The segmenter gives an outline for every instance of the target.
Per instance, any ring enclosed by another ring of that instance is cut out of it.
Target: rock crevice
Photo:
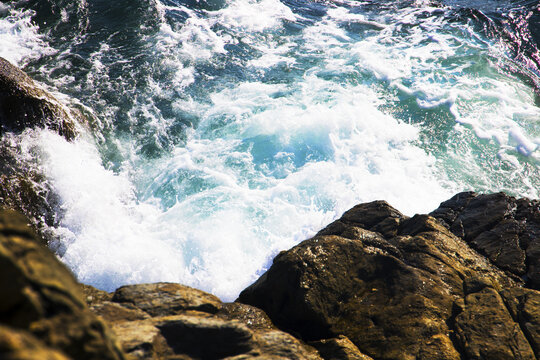
[[[534,201],[518,200],[503,194],[481,195],[463,192],[444,204],[430,215],[417,215],[409,219],[382,201],[356,206],[316,235],[277,257],[265,275],[241,293],[238,301],[259,307],[267,313],[277,326],[308,341],[346,335],[360,351],[376,359],[484,359],[537,358],[537,348],[531,331],[538,325],[527,325],[513,317],[503,298],[502,291],[526,290],[531,297],[538,298],[540,293],[533,289],[523,289],[524,282],[511,267],[501,265],[502,254],[506,265],[511,263],[510,258],[519,258],[519,252],[510,253],[504,248],[496,259],[474,243],[475,239],[491,236],[492,241],[499,241],[499,246],[506,246],[505,238],[498,236],[509,221],[519,221],[525,213],[531,228],[539,210]],[[529,238],[529,247],[537,240]],[[498,233],[494,239],[490,232]],[[477,248],[485,257],[471,247]]]

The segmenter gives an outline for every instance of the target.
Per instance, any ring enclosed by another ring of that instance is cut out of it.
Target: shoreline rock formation
[[[278,255],[269,270],[255,283],[243,291],[235,303],[223,303],[215,296],[180,284],[162,283],[123,286],[111,294],[79,283],[28,225],[29,220],[9,208],[20,210],[33,219],[33,225],[39,229],[40,221],[54,221],[48,189],[39,187],[39,174],[24,172],[5,144],[0,144],[0,287],[0,358],[17,360],[118,359],[395,359],[537,359],[540,352],[540,201],[517,199],[502,193],[481,195],[470,192],[458,194],[428,215],[405,216],[384,201],[357,205],[313,237]],[[50,95],[37,88],[28,76],[0,58],[0,133],[17,133],[33,127],[47,127],[70,140],[75,136],[66,114]]]
[[[25,73],[0,56],[0,135],[6,131],[15,132],[21,132],[28,128],[38,127],[51,129],[63,136],[68,140],[73,140],[76,136],[75,125],[66,111],[58,101],[50,94],[39,86]]]
[[[57,133],[69,141],[74,140],[77,135],[75,119],[82,120],[83,116],[78,110],[65,108],[56,98],[31,79],[28,75],[0,56],[0,134],[2,138],[0,142],[0,205],[18,210],[30,218],[38,229],[55,224],[55,213],[53,207],[55,201],[54,196],[44,183],[43,176],[20,161],[18,146],[3,135],[9,134],[13,136],[21,134],[27,129],[46,128]]]
[[[534,280],[536,259],[534,250],[540,240],[537,235],[540,229],[538,201],[514,198],[502,193],[486,195],[460,193],[432,213],[444,221],[428,215],[404,216],[384,201],[357,205],[312,238],[277,256],[269,270],[256,282],[241,293],[238,301],[263,309],[277,326],[305,340],[318,340],[345,335],[363,352],[376,359],[533,359],[539,355],[540,307],[540,292],[524,287],[525,283],[536,287]],[[486,254],[477,253],[469,244]],[[525,265],[525,252],[530,257]],[[527,273],[523,280],[518,275]]]
[[[0,357],[11,359],[365,359],[536,359],[540,354],[540,294],[533,279],[536,260],[534,248],[538,240],[540,210],[537,201],[517,199],[502,193],[485,195],[462,193],[445,202],[430,215],[405,216],[384,201],[357,205],[313,237],[278,255],[269,270],[255,283],[243,291],[235,303],[223,303],[215,296],[180,284],[166,283],[127,285],[110,294],[77,282],[27,225],[27,219],[10,210],[0,210],[0,286],[4,295],[0,301]],[[517,223],[524,230],[517,233],[507,231],[507,225]]]

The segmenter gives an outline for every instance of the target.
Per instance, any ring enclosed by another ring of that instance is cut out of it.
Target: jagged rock
[[[519,324],[523,333],[530,343],[535,354],[540,354],[540,292],[534,290],[523,288],[512,288],[501,292],[502,297],[514,321]]]
[[[119,321],[127,321],[142,320],[150,318],[150,315],[133,304],[128,302],[124,303],[117,303],[111,301],[114,294],[101,290],[95,288],[89,285],[82,285],[82,290],[85,296],[86,302],[90,309],[94,314],[98,315],[112,323]]]
[[[28,331],[52,348],[56,348],[75,359],[120,359],[124,358],[104,323],[89,311],[84,302],[80,287],[73,276],[40,241],[27,225],[28,220],[14,211],[0,210],[0,288],[3,294],[0,298],[0,323],[17,329]]]
[[[238,320],[227,320],[205,313],[192,312],[188,315],[160,316],[145,320],[120,322],[113,324],[113,329],[122,342],[125,350],[130,356],[139,359],[154,359],[158,358],[173,359],[239,359],[270,358],[320,360],[321,358],[316,350],[303,343],[291,335],[275,329],[253,330]]]
[[[0,297],[0,357],[8,359],[122,359],[123,355],[104,324],[109,323],[130,359],[363,359],[537,359],[540,354],[540,291],[522,286],[535,283],[522,281],[518,274],[534,274],[540,219],[538,202],[509,197],[503,194],[483,195],[464,193],[451,199],[430,215],[404,216],[385,202],[375,202],[356,206],[312,238],[277,256],[271,268],[254,284],[240,294],[240,302],[225,304],[213,295],[182,285],[167,283],[131,285],[122,287],[112,294],[87,286],[81,286],[26,225],[27,220],[11,211],[0,211],[0,288],[5,296]],[[477,247],[485,256],[468,246]]]
[[[329,339],[325,339],[318,341],[312,342],[310,345],[314,346],[325,360],[373,360],[372,358],[366,355],[361,353],[358,349],[346,336],[341,335],[336,338]]]
[[[254,350],[250,353],[231,358],[232,359],[251,359],[255,358],[270,359],[312,360],[323,360],[318,351],[295,338],[291,335],[285,332],[278,330],[267,330],[265,331],[255,331],[253,341],[255,345]]]
[[[27,332],[0,325],[0,358],[4,360],[70,360],[64,354],[47,346]]]
[[[46,225],[54,225],[56,220],[53,205],[56,204],[56,199],[47,187],[46,183],[41,175],[27,169],[24,169],[17,173],[8,171],[4,172],[0,171],[0,206],[6,208],[16,210],[24,214],[31,219],[37,231],[45,229]],[[0,156],[0,162],[4,161],[11,162]],[[47,241],[43,240],[44,244]]]
[[[6,60],[0,57],[0,202],[0,206],[17,210],[29,217],[38,231],[44,229],[46,225],[55,226],[55,212],[53,208],[57,200],[40,173],[33,169],[27,162],[20,159],[21,148],[19,143],[10,139],[9,135],[18,134],[29,128],[47,128],[56,132],[68,140],[72,140],[76,137],[75,122],[71,119],[77,119],[80,123],[85,118],[80,111],[68,109],[61,105],[59,101],[33,81],[29,76]]]
[[[76,135],[74,123],[70,119],[68,114],[54,97],[37,85],[30,77],[3,58],[0,57],[0,134],[6,131],[20,132],[26,129],[35,127],[48,128],[57,132],[69,140],[73,139]]]
[[[441,220],[454,234],[463,238],[473,247],[488,257],[494,264],[519,278],[525,279],[530,287],[540,290],[540,202],[536,200],[520,199],[501,193],[481,195],[471,192],[458,194],[441,204],[441,206],[430,214]]]
[[[466,359],[488,359],[492,360],[515,359],[536,359],[533,349],[523,333],[518,323],[513,320],[500,295],[494,289],[487,287],[480,291],[467,295],[463,306],[455,320],[456,334],[459,338]]]
[[[125,352],[135,359],[219,359],[226,358],[235,359],[268,358],[299,359],[321,359],[317,351],[294,337],[277,329],[262,310],[244,304],[234,303],[224,304],[217,297],[199,290],[177,284],[167,283],[157,283],[124,286],[116,290],[114,294],[103,293],[91,287],[85,286],[85,291],[92,310],[110,323]]]
[[[119,321],[126,321],[143,320],[152,317],[144,311],[138,308],[131,304],[120,304],[108,301],[104,302],[90,305],[90,310],[108,321],[112,323]]]
[[[161,333],[174,353],[184,353],[195,358],[214,359],[218,359],[248,353],[253,349],[254,345],[252,341],[253,335],[251,331],[244,325],[238,322],[231,321],[227,321],[213,317],[209,318],[194,316],[179,316],[175,317],[163,318],[154,320]]]
[[[519,315],[512,316],[500,294],[503,289],[518,289],[524,283],[518,278],[510,276],[468,246],[467,242],[453,234],[439,221],[431,216],[421,214],[408,219],[384,202],[374,202],[357,206],[312,238],[277,256],[269,270],[256,282],[241,293],[238,301],[258,307],[265,311],[278,327],[315,344],[328,344],[330,339],[343,335],[348,337],[362,353],[378,359],[472,359],[533,358],[538,355],[536,341],[532,339],[537,330],[536,325],[530,325],[531,330],[523,331],[517,317],[538,318],[520,309]],[[478,205],[466,208],[476,194],[464,194],[453,199],[449,211],[436,213],[450,228],[459,220],[465,237],[476,237],[502,223],[513,210],[502,201],[500,195],[482,201],[482,205],[494,208],[493,213]],[[532,219],[537,214],[528,206],[524,212]],[[520,298],[533,299],[539,292],[534,292]],[[488,212],[489,219],[472,219]],[[506,290],[510,299],[513,290]],[[526,300],[518,300],[521,305]]]
[[[238,320],[246,325],[253,330],[273,330],[278,329],[273,324],[268,316],[261,310],[255,307],[249,305],[238,303],[224,303],[217,316],[226,320]]]
[[[81,288],[85,298],[85,300],[88,306],[101,303],[105,301],[111,301],[113,294],[107,292],[96,288],[92,286],[84,284],[81,284]]]

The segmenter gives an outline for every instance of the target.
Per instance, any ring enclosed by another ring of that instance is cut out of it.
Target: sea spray
[[[173,281],[201,288],[230,300],[265,271],[274,255],[310,236],[357,203],[382,198],[409,215],[430,211],[458,190],[500,191],[538,198],[540,128],[534,90],[518,73],[506,71],[508,64],[519,65],[505,45],[479,30],[477,19],[461,17],[453,8],[418,2],[375,3],[342,1],[331,3],[267,0],[257,1],[237,0],[204,2],[140,1],[108,6],[93,0],[76,9],[78,17],[52,13],[50,23],[72,25],[74,42],[60,42],[57,27],[41,24],[40,33],[30,20],[33,10],[18,10],[0,20],[0,28],[14,23],[13,14],[21,14],[32,38],[44,49],[40,59],[24,50],[16,61],[33,75],[64,94],[65,102],[80,102],[96,116],[77,140],[69,142],[46,130],[21,135],[24,154],[35,162],[58,197],[57,224],[49,229],[55,239],[51,245],[82,281],[110,291],[126,283]],[[26,50],[24,37],[15,37],[15,44]],[[130,14],[130,21],[120,24],[112,20]]]

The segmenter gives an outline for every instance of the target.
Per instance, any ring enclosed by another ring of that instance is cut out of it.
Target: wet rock
[[[70,120],[70,116],[67,112],[54,97],[40,87],[28,76],[23,72],[3,58],[0,58],[0,135],[6,131],[17,132],[21,132],[28,128],[38,127],[50,129],[57,132],[69,140],[73,139],[76,135],[74,123]]]
[[[13,171],[0,171],[0,206],[18,211],[24,214],[32,220],[37,230],[43,229],[48,225],[53,225],[56,221],[53,207],[56,202],[54,196],[50,191],[47,186],[44,178],[35,172],[28,169],[23,170],[21,165],[21,169]],[[8,159],[0,155],[0,162],[9,163],[16,163],[17,159]],[[0,143],[0,153],[2,146]]]
[[[498,265],[502,269],[511,271],[517,275],[522,276],[526,273],[526,255],[525,250],[521,248],[519,236],[524,232],[524,224],[513,219],[503,219],[491,229],[481,233],[470,242],[475,248],[480,249],[486,254],[493,263]]]
[[[535,290],[523,288],[511,288],[513,289],[502,290],[501,294],[510,313],[514,321],[518,323],[523,333],[530,343],[533,350],[536,355],[540,354],[540,292]]]
[[[276,329],[277,330],[261,331],[254,332],[254,340],[255,346],[251,353],[235,357],[233,359],[269,358],[278,359],[305,360],[321,360],[323,359],[315,348],[310,347],[301,341],[287,333]]]
[[[451,199],[430,215],[404,216],[385,202],[374,202],[357,206],[312,238],[277,256],[271,268],[254,284],[242,292],[237,303],[223,303],[213,295],[180,284],[162,283],[123,286],[112,294],[87,286],[81,286],[27,226],[27,220],[11,211],[0,211],[0,287],[6,296],[0,297],[0,357],[8,359],[123,359],[106,324],[110,326],[130,359],[458,359],[537,359],[540,355],[540,291],[524,287],[535,283],[526,279],[536,273],[539,256],[540,213],[537,202],[498,194],[492,196],[466,193]]]
[[[239,320],[227,320],[205,313],[192,312],[188,314],[171,316],[160,316],[145,320],[117,322],[113,325],[113,329],[122,342],[125,351],[135,359],[178,359],[241,359],[264,358],[301,359],[321,359],[317,351],[290,335],[276,329],[253,330]]]
[[[238,320],[253,330],[275,330],[276,328],[273,324],[268,316],[261,310],[255,307],[249,305],[238,303],[225,303],[217,315],[219,317],[226,320]]]
[[[540,203],[536,200],[520,199],[501,193],[480,195],[470,192],[457,194],[451,199],[441,204],[439,208],[430,214],[442,221],[454,234],[463,238],[474,248],[484,254],[497,266],[518,278],[523,278],[531,288],[540,289]]]
[[[362,354],[379,359],[431,359],[530,358],[535,356],[535,342],[530,340],[535,328],[527,333],[522,331],[518,320],[512,317],[499,292],[503,289],[517,289],[524,283],[518,278],[510,277],[490,260],[474,251],[464,239],[458,237],[447,228],[459,220],[469,241],[501,224],[505,232],[511,234],[513,228],[505,225],[504,221],[514,208],[505,202],[502,195],[487,198],[470,193],[455,198],[446,205],[446,211],[438,212],[444,223],[431,216],[421,214],[408,219],[384,202],[376,202],[357,206],[312,238],[277,256],[269,270],[256,282],[241,293],[238,301],[261,308],[279,328],[299,337],[318,347],[324,357],[324,345],[341,336],[346,336]],[[464,217],[462,213],[476,217],[487,213],[488,219]],[[494,208],[493,213],[482,208],[480,204]],[[516,242],[508,241],[505,246],[510,248]]]
[[[0,324],[21,330],[28,331],[48,346],[63,351],[66,355],[76,359],[123,359],[122,354],[105,324],[89,311],[84,302],[80,287],[73,276],[40,241],[27,225],[28,220],[14,211],[0,210],[0,288],[3,294],[0,298]]]
[[[120,321],[126,321],[143,320],[151,317],[144,311],[138,308],[131,304],[120,304],[108,301],[105,301],[100,303],[95,303],[90,306],[90,310],[94,313],[100,316],[106,320],[112,323]]]
[[[178,316],[174,317],[163,318],[154,320],[161,334],[166,340],[167,344],[172,349],[173,353],[186,354],[195,358],[214,359],[219,359],[242,354],[250,352],[254,346],[252,339],[254,334],[244,325],[239,322],[231,321],[226,321],[215,317],[210,318],[191,316]]]
[[[91,306],[92,305],[101,303],[105,301],[111,301],[113,294],[107,292],[96,288],[92,286],[84,284],[81,284],[81,288],[85,298],[87,305]]]
[[[344,213],[340,219],[332,223],[318,233],[318,235],[337,235],[346,230],[350,231],[350,225],[354,224],[354,226],[363,230],[369,230],[380,233],[384,236],[392,236],[397,233],[400,223],[408,218],[392,207],[386,201],[373,201],[373,202],[356,205],[356,206]],[[346,235],[341,235],[346,237]]]
[[[20,142],[14,138],[28,129],[45,128],[52,130],[70,141],[76,138],[75,120],[80,123],[85,123],[85,116],[78,110],[66,108],[48,92],[36,83],[22,71],[4,59],[0,57],[0,206],[20,211],[32,220],[32,224],[45,238],[49,239],[46,232],[41,232],[48,226],[54,226],[56,221],[54,208],[58,200],[44,180],[43,175],[30,163],[36,159],[21,159],[21,153]]]

